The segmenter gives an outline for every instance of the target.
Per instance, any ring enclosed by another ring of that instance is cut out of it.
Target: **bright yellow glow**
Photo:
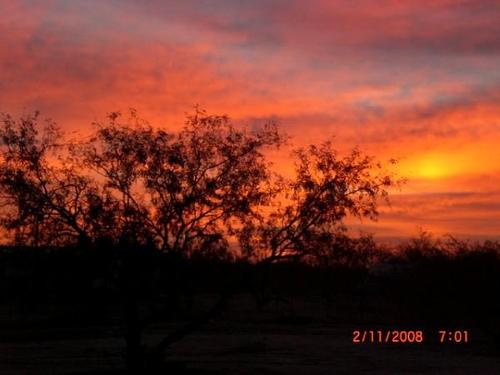
[[[461,176],[468,176],[484,174],[490,174],[494,171],[500,172],[497,165],[498,157],[497,144],[493,141],[485,141],[452,147],[447,147],[443,144],[441,149],[422,153],[417,153],[402,161],[400,165],[402,174],[409,178],[413,178],[429,180],[444,180]]]
[[[434,158],[424,158],[417,163],[416,168],[416,173],[418,177],[430,179],[435,179],[442,178],[448,176],[453,173],[453,169],[451,165],[441,158],[442,159]]]
[[[462,174],[469,169],[467,162],[462,156],[447,152],[433,152],[417,155],[402,163],[404,174],[410,178],[414,178],[430,180],[437,180],[444,179]]]

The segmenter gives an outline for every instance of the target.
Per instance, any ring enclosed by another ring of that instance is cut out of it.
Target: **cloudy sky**
[[[198,104],[212,113],[226,113],[237,123],[253,124],[274,120],[292,136],[294,144],[301,145],[334,137],[338,149],[345,150],[357,146],[382,160],[394,157],[401,159],[397,172],[408,178],[408,183],[393,195],[391,207],[383,207],[379,223],[355,225],[385,238],[413,235],[421,228],[435,233],[477,238],[500,238],[500,21],[500,2],[486,0],[464,1],[457,0],[413,1],[378,0],[338,1],[225,0],[209,1],[134,1],[130,0],[16,1],[4,0],[0,7],[0,111],[18,115],[38,110],[67,129],[83,131],[110,111],[133,107],[153,123],[173,129],[182,125],[184,116]],[[277,157],[277,166],[286,170],[286,156]]]

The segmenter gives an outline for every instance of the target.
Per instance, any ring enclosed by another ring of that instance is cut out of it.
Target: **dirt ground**
[[[466,344],[438,343],[436,329],[424,329],[425,339],[423,344],[352,344],[353,329],[404,329],[379,314],[374,315],[367,309],[362,313],[353,305],[351,315],[337,305],[327,308],[315,301],[296,300],[291,303],[274,302],[259,310],[248,296],[240,296],[234,300],[225,313],[202,329],[172,346],[167,354],[165,373],[194,374],[405,374],[500,374],[498,347],[494,348],[490,339],[480,330],[471,330],[470,342]],[[123,357],[124,344],[119,324],[101,325],[79,325],[63,324],[64,319],[57,319],[58,324],[47,325],[47,316],[24,315],[24,320],[3,309],[0,342],[0,374],[119,374],[124,372]],[[153,344],[182,322],[168,322],[149,327],[144,338],[146,346]],[[72,314],[65,320],[71,323],[71,316],[78,318],[78,311],[66,310]]]

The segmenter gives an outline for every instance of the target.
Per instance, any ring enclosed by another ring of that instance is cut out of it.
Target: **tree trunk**
[[[122,302],[122,314],[125,345],[125,359],[127,368],[130,373],[139,374],[144,367],[144,355],[142,345],[142,334],[143,328],[141,324],[140,317],[139,301],[140,279],[139,275],[141,271],[137,255],[135,249],[127,245],[120,249],[119,276],[119,284]]]
[[[142,329],[139,318],[139,313],[138,302],[134,295],[124,295],[124,322],[126,351],[125,356],[127,368],[131,373],[140,373],[138,372],[144,368],[144,360],[142,348]]]

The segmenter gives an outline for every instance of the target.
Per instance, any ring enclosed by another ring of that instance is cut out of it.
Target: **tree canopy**
[[[91,137],[71,142],[53,121],[42,122],[38,113],[16,120],[8,115],[3,115],[0,131],[0,186],[2,210],[1,223],[15,241],[37,246],[43,244],[90,243],[105,239],[118,243],[153,245],[158,250],[187,257],[198,254],[271,261],[290,258],[299,258],[314,252],[323,241],[342,232],[344,218],[348,215],[373,219],[377,217],[378,200],[386,198],[390,187],[397,182],[380,163],[356,149],[346,156],[340,156],[330,141],[295,150],[292,155],[295,162],[295,176],[286,178],[273,172],[265,150],[279,147],[288,139],[273,122],[251,129],[234,126],[227,116],[210,115],[199,109],[187,117],[184,127],[173,133],[153,126],[140,118],[133,109],[127,117],[118,112],[111,113],[105,122],[95,124]]]

